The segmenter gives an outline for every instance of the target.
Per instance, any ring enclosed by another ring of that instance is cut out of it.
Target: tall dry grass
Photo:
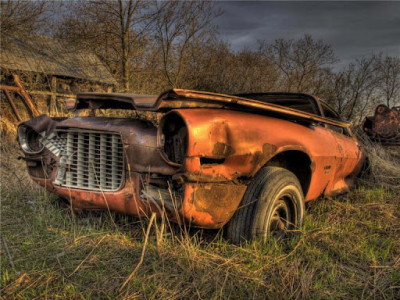
[[[0,117],[0,135],[2,144],[4,144],[13,139],[15,139],[16,135],[17,125],[16,123],[12,122],[8,119],[3,117]]]
[[[358,141],[361,145],[366,160],[365,163],[365,167],[359,179],[360,179],[361,184],[371,187],[379,185],[394,191],[400,191],[400,146],[383,146],[378,143],[371,141],[367,135],[360,130],[355,130]]]
[[[78,215],[56,197],[32,183],[26,173],[24,162],[16,159],[20,153],[16,145],[8,142],[1,152],[1,296],[5,298],[58,298],[81,299],[93,298],[112,299],[242,299],[246,298],[257,299],[361,298],[366,299],[378,298],[395,299],[400,298],[400,194],[384,188],[360,188],[345,196],[333,199],[322,199],[309,205],[306,215],[304,228],[290,239],[284,240],[271,239],[266,245],[256,242],[239,247],[226,242],[221,231],[204,231],[168,223],[166,219],[156,218],[142,219],[105,212],[85,212]]]
[[[150,216],[147,220],[105,212],[84,212],[80,215],[74,214],[66,204],[33,183],[28,176],[24,162],[16,158],[22,154],[15,142],[15,128],[2,123],[1,158],[1,263],[0,290],[2,298],[60,298],[81,299],[94,298],[117,299],[245,299],[289,299],[329,298],[400,299],[400,200],[399,185],[400,167],[396,155],[386,149],[361,138],[369,163],[369,169],[360,179],[360,187],[347,195],[332,199],[322,199],[310,204],[307,210],[303,229],[290,239],[284,240],[271,239],[266,245],[256,242],[239,247],[226,242],[222,231],[205,231],[169,223],[167,219]],[[157,117],[152,116],[152,121],[156,123]]]

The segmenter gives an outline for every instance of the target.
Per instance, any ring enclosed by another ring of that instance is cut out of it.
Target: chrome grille
[[[124,162],[123,147],[120,135],[115,133],[88,131],[82,130],[71,129],[67,130],[57,130],[58,136],[64,143],[65,147],[61,157],[61,161],[66,157],[66,165],[65,172],[59,172],[55,183],[67,187],[92,190],[111,191],[117,190],[122,186],[124,175]]]

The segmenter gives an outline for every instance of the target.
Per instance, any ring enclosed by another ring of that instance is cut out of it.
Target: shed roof
[[[13,70],[38,72],[53,75],[63,76],[88,80],[102,83],[113,84],[117,83],[110,72],[95,54],[87,50],[82,49],[74,45],[62,40],[41,36],[2,36],[1,49],[1,57],[0,64],[2,68]]]

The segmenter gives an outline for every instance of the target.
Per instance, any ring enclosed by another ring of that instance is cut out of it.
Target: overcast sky
[[[322,39],[333,47],[336,55],[341,61],[339,65],[343,65],[360,56],[381,52],[385,55],[400,56],[400,1],[394,2],[363,2],[359,1],[345,2],[336,1],[332,2],[323,1],[303,2],[298,1],[292,2],[273,2],[227,1],[215,3],[225,13],[214,21],[218,26],[221,38],[229,42],[233,50],[240,50],[244,47],[255,48],[258,40],[265,40],[272,43],[276,38],[292,39],[301,37],[305,34],[310,34],[316,39]]]

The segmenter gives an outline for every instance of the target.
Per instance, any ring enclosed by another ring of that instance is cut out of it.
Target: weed
[[[139,221],[134,217],[105,212],[87,212],[73,216],[69,208],[55,196],[49,194],[31,182],[23,162],[15,159],[18,149],[2,151],[1,172],[2,177],[1,198],[1,297],[6,298],[66,298],[81,299],[94,298],[117,299],[127,298],[168,299],[191,298],[211,299],[234,298],[238,299],[293,298],[384,298],[395,299],[400,297],[400,194],[382,187],[374,188],[361,187],[342,197],[318,200],[308,206],[303,230],[289,239],[283,240],[270,239],[266,244],[255,242],[238,247],[224,240],[222,231],[205,231],[165,224],[157,219]]]

